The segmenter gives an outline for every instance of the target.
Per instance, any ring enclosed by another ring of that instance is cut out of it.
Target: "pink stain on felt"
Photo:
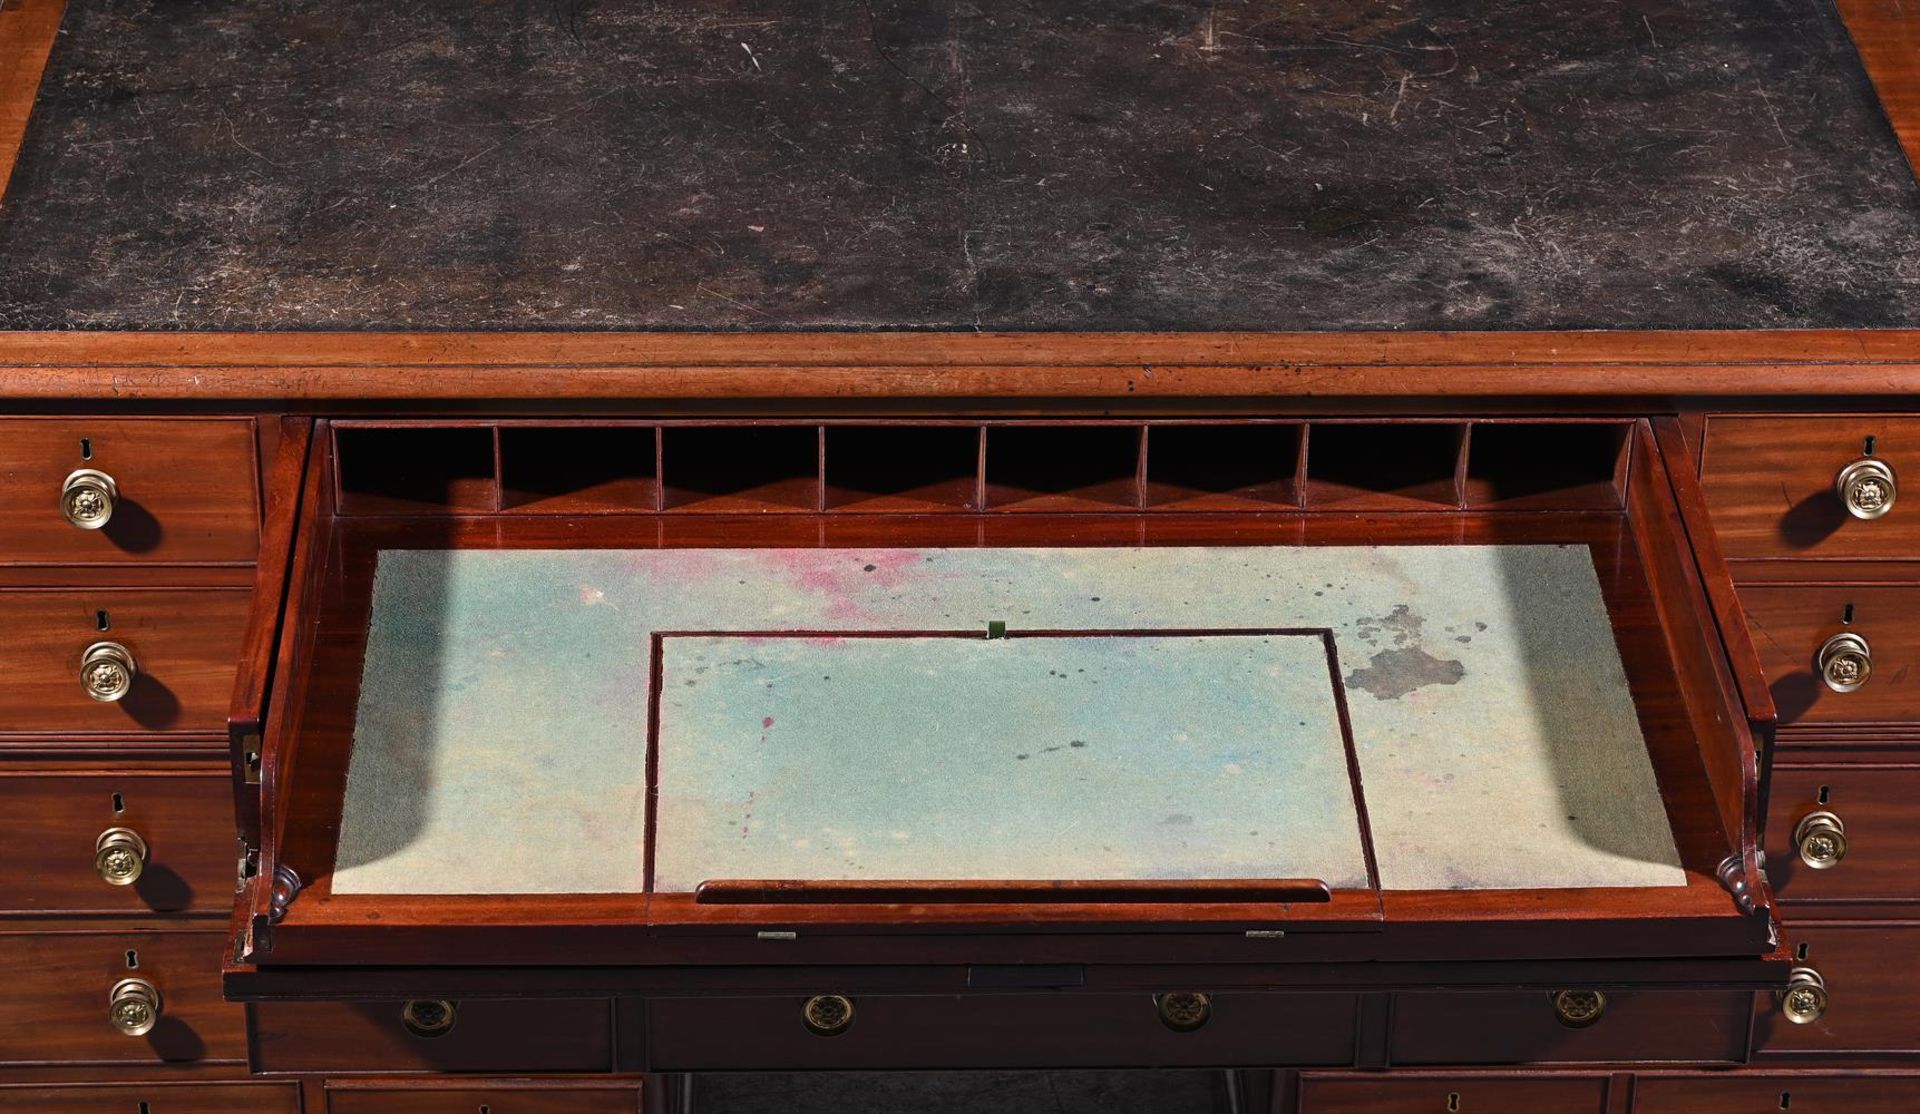
[[[822,615],[831,622],[875,622],[878,617],[870,605],[869,596],[876,591],[892,591],[917,580],[924,562],[924,551],[909,549],[865,551],[846,549],[809,550],[789,549],[766,551],[762,556],[798,591],[827,598]]]
[[[772,727],[775,721],[773,717],[768,716],[763,718],[762,724],[764,729]]]

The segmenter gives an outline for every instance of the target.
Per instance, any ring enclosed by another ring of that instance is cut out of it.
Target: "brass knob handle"
[[[1834,692],[1846,693],[1858,690],[1870,680],[1873,668],[1869,643],[1861,636],[1851,632],[1842,632],[1829,637],[1821,646],[1816,659],[1817,668],[1826,685]]]
[[[109,1021],[115,1029],[128,1036],[138,1037],[146,1034],[154,1028],[160,1018],[163,1006],[160,992],[152,983],[140,978],[126,978],[115,984],[109,993]]]
[[[1822,810],[1808,813],[1797,823],[1794,835],[1800,858],[1812,870],[1826,870],[1836,865],[1847,855],[1848,843],[1843,822],[1834,812]]]
[[[802,1017],[803,1023],[808,1030],[820,1036],[837,1036],[847,1031],[853,1023],[855,1012],[854,1005],[850,999],[841,995],[819,995],[809,998],[803,1005]]]
[[[106,526],[112,515],[117,497],[117,485],[111,476],[99,470],[84,468],[71,472],[63,483],[61,501],[63,515],[71,525],[86,530],[96,530]]]
[[[415,1036],[425,1038],[435,1038],[446,1035],[454,1026],[457,1014],[455,1003],[447,1000],[416,1000],[405,1001],[401,1014],[402,1025]]]
[[[1891,467],[1878,458],[1866,457],[1849,464],[1838,473],[1835,483],[1836,491],[1852,516],[1864,520],[1871,520],[1884,516],[1893,508],[1897,494],[1897,480]]]
[[[1156,996],[1155,1001],[1158,1014],[1163,1024],[1177,1032],[1192,1032],[1206,1025],[1211,1015],[1211,1000],[1209,994],[1197,992],[1173,992]]]
[[[1827,1010],[1830,1000],[1824,981],[1816,970],[1800,966],[1791,970],[1787,989],[1781,993],[1781,1009],[1787,1019],[1794,1024],[1807,1024],[1819,1020]]]
[[[149,854],[149,849],[143,838],[131,828],[113,827],[102,832],[96,840],[95,866],[102,880],[113,886],[131,885],[141,876]]]
[[[90,698],[102,702],[117,702],[127,695],[138,675],[138,668],[131,653],[124,645],[114,642],[95,642],[84,651],[79,676],[82,688]]]
[[[1562,990],[1552,995],[1552,1004],[1559,1022],[1571,1028],[1585,1028],[1596,1024],[1605,1013],[1608,1001],[1602,992],[1590,990]]]

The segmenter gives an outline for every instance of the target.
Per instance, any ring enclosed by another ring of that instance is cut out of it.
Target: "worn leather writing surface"
[[[24,328],[1313,329],[1920,325],[1920,194],[1827,0],[1500,0],[1411,2],[1106,0],[634,3],[312,0],[163,3],[74,0],[0,218],[0,326]]]

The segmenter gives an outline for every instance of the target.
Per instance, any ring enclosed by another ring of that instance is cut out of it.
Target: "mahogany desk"
[[[1920,727],[1920,513],[1898,494],[1920,466],[1920,17],[1892,0],[1379,5],[1152,3],[560,5],[5,0],[0,35],[0,1111],[593,1111],[697,1105],[699,1071],[1148,1066],[1230,1069],[1237,1108],[1316,1114],[1399,1111],[1908,1111],[1920,1106]]]

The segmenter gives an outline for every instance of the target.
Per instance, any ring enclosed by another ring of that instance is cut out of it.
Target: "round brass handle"
[[[855,1012],[854,1003],[843,995],[818,995],[807,999],[803,1006],[802,1021],[808,1030],[820,1036],[837,1036],[847,1031],[853,1023]]]
[[[1843,822],[1834,812],[1821,810],[1809,813],[1800,819],[1796,826],[1794,836],[1800,858],[1810,869],[1823,870],[1836,866],[1847,854],[1848,843]]]
[[[1211,1016],[1211,1000],[1209,994],[1197,992],[1173,992],[1155,996],[1156,1006],[1162,1023],[1176,1032],[1192,1032],[1206,1025]]]
[[[83,530],[96,530],[106,526],[112,516],[118,495],[116,483],[110,475],[94,469],[85,468],[74,471],[67,476],[62,486],[61,503],[63,515],[70,524]]]
[[[1605,1013],[1608,1001],[1602,992],[1590,990],[1562,990],[1552,995],[1552,1003],[1556,1016],[1562,1024],[1572,1028],[1585,1028],[1596,1024]]]
[[[1816,666],[1825,684],[1835,693],[1848,693],[1860,689],[1870,680],[1873,668],[1869,643],[1861,636],[1851,632],[1842,632],[1829,637],[1821,646],[1816,659]]]
[[[1897,480],[1891,467],[1878,458],[1866,457],[1849,464],[1838,473],[1835,483],[1836,491],[1850,514],[1857,519],[1870,520],[1884,516],[1893,508],[1897,494]]]
[[[447,1000],[429,1000],[418,999],[405,1001],[401,1014],[402,1025],[413,1035],[424,1038],[435,1038],[446,1035],[454,1026],[457,1015],[455,1003]]]
[[[116,886],[127,886],[138,880],[148,859],[149,849],[143,838],[131,828],[113,827],[102,832],[96,840],[95,868],[104,882]]]
[[[1830,1000],[1824,981],[1816,970],[1800,966],[1791,970],[1787,988],[1781,995],[1781,1008],[1787,1019],[1794,1024],[1808,1024],[1820,1019],[1827,1010]]]
[[[138,668],[130,651],[123,644],[102,641],[92,644],[84,651],[79,676],[82,688],[90,698],[102,702],[117,702],[126,696],[138,675]]]
[[[140,978],[126,978],[115,984],[109,994],[109,1021],[115,1029],[125,1035],[136,1037],[144,1035],[152,1030],[160,1018],[163,1006],[160,992],[151,982]]]

